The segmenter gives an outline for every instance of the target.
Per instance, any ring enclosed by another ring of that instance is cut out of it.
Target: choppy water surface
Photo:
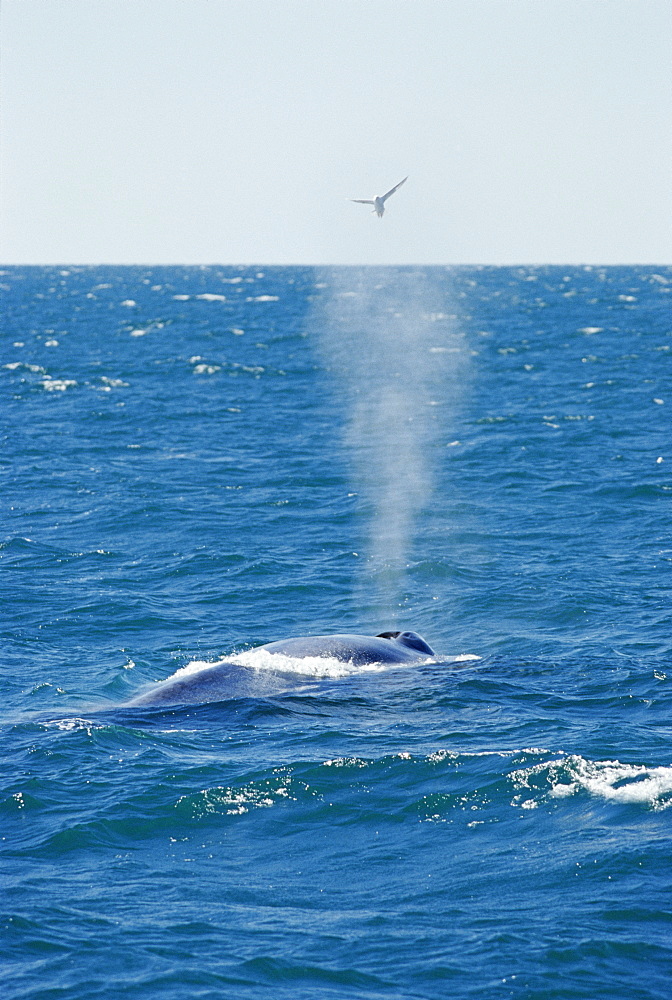
[[[129,998],[482,998],[669,1000],[672,980],[671,477],[672,271],[668,268],[5,268],[3,269],[2,450],[4,513],[2,536],[2,953],[0,993],[13,1000]],[[416,667],[360,670],[329,660],[294,665],[294,681],[264,689],[268,663],[252,647],[290,635],[406,628],[421,632],[440,655]],[[240,656],[257,671],[260,691],[213,704],[142,709],[123,707],[134,695],[181,669]]]

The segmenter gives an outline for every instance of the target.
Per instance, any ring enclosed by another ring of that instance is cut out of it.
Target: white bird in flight
[[[377,196],[373,199],[350,199],[351,201],[364,204],[370,204],[374,206],[373,210],[379,218],[382,218],[385,210],[385,203],[388,198],[403,185],[408,178],[407,176],[382,196]]]

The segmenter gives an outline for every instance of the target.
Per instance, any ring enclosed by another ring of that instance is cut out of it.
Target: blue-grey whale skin
[[[374,663],[414,663],[433,656],[435,651],[415,632],[386,632],[373,637],[354,634],[339,634],[323,636],[313,636],[280,640],[260,647],[270,653],[276,653],[292,657],[329,657],[359,665]]]
[[[127,703],[128,707],[199,704],[235,698],[271,696],[315,679],[281,667],[276,670],[265,667],[259,670],[242,664],[227,661],[186,674],[167,679]],[[408,664],[419,663],[433,656],[434,652],[420,636],[413,632],[386,632],[374,637],[354,634],[340,634],[287,639],[269,643],[257,648],[270,653],[292,658],[317,657],[333,658],[356,665],[363,665],[375,663]]]
[[[209,666],[185,675],[170,678],[156,684],[148,690],[126,703],[125,707],[149,707],[165,705],[194,705],[250,697],[260,698],[273,696],[308,683],[311,679],[287,671],[259,670],[245,665],[227,661]]]

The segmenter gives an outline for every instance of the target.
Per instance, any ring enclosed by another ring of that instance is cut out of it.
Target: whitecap
[[[219,786],[203,789],[196,793],[182,796],[175,802],[175,809],[188,809],[196,819],[209,814],[242,815],[255,808],[269,808],[275,805],[278,801],[295,800],[297,796],[292,792],[293,778],[276,772],[271,778],[253,781],[241,786]],[[305,789],[305,784],[299,783]]]
[[[47,376],[41,383],[44,389],[48,391],[64,391],[73,386],[77,385],[76,380],[68,379],[53,379]]]
[[[672,805],[672,767],[638,765],[623,763],[617,760],[592,761],[579,755],[568,756],[515,771],[510,775],[515,788],[526,792],[537,791],[543,797],[568,798],[584,791],[594,797],[623,804],[641,804],[660,810]],[[520,807],[523,800],[519,794],[513,799],[512,805]]]
[[[106,385],[113,388],[120,387],[128,387],[129,383],[126,382],[119,378],[112,378],[105,376],[101,376],[100,380]]]
[[[226,302],[226,296],[218,294],[210,293],[204,293],[196,296],[196,298],[204,301],[213,302],[219,301],[222,302]]]
[[[10,370],[15,370],[19,368],[23,368],[28,371],[45,375],[46,377],[46,371],[42,366],[23,362],[12,362],[4,365],[3,367]]]
[[[68,718],[52,720],[44,723],[43,724],[46,729],[55,729],[65,732],[75,732],[84,731],[90,735],[92,730],[103,728],[103,727],[93,722],[83,718],[78,718]]]

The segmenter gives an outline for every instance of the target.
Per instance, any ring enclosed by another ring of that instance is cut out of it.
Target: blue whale
[[[286,660],[281,660],[277,669],[260,669],[229,661],[207,666],[189,673],[178,673],[126,703],[130,707],[200,704],[233,698],[270,696],[314,679],[287,668]],[[252,653],[260,650],[289,658],[322,657],[331,658],[357,666],[377,663],[390,664],[417,664],[435,655],[430,646],[414,631],[385,632],[375,636],[352,634],[340,634],[284,639],[258,647]]]

